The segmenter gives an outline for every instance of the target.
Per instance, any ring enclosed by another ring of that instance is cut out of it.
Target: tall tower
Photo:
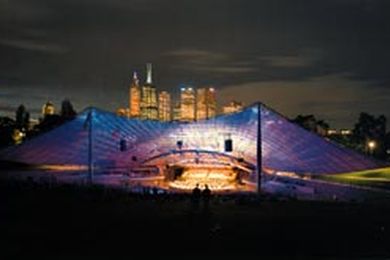
[[[181,105],[179,101],[177,102],[176,102],[173,108],[173,121],[180,121],[181,119]]]
[[[192,87],[188,87],[186,88],[181,88],[181,94],[180,98],[181,104],[180,115],[181,121],[188,122],[194,121],[195,119],[195,92],[193,88]]]
[[[152,83],[152,66],[149,62],[147,65],[147,78],[146,82],[142,88],[141,99],[141,118],[144,119],[158,120],[158,113],[157,96],[156,89]]]
[[[163,91],[159,93],[159,110],[158,108],[159,114],[159,120],[162,121],[170,121],[171,119],[171,100],[170,95],[167,91]]]
[[[148,84],[152,85],[152,65],[151,63],[147,63],[146,65],[147,71],[147,75],[146,84]]]
[[[196,114],[196,119],[199,120],[208,119],[216,116],[216,102],[215,89],[211,87],[205,87],[207,88],[203,88],[197,89],[197,93]]]
[[[141,94],[141,90],[139,84],[139,82],[136,71],[135,73],[134,71],[132,81],[130,85],[129,98],[129,105],[130,117],[140,117],[140,112]]]

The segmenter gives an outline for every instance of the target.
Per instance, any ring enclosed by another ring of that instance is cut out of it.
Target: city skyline
[[[141,72],[146,61],[152,62],[156,68],[153,75],[160,90],[171,92],[179,91],[182,82],[195,86],[214,85],[218,90],[218,104],[225,104],[233,98],[248,104],[259,100],[277,109],[292,118],[298,114],[313,114],[329,123],[336,128],[350,128],[362,111],[377,115],[384,114],[389,118],[390,95],[388,70],[390,53],[387,47],[390,42],[387,36],[390,20],[386,14],[390,4],[382,0],[364,1],[325,1],[313,3],[309,1],[235,1],[185,1],[175,2],[175,9],[169,2],[158,0],[136,1],[55,1],[42,0],[38,1],[17,0],[13,1],[0,1],[1,34],[7,37],[0,39],[1,67],[0,80],[0,115],[14,116],[14,112],[19,104],[24,104],[34,118],[39,114],[43,103],[51,100],[57,107],[64,98],[70,99],[78,112],[91,105],[112,111],[119,107],[126,107],[128,101],[122,98],[126,94],[133,69]]]
[[[275,258],[353,258],[389,256],[390,179],[390,0],[38,0],[0,0],[0,190],[2,199],[0,228],[5,241],[2,254],[10,258],[37,257],[107,256],[112,258],[137,256],[161,259],[165,255],[187,257],[229,256]],[[151,244],[154,237],[162,238]]]
[[[132,76],[127,85],[127,99],[122,97],[118,102],[114,102],[114,104],[123,103],[124,107],[114,107],[112,111],[104,107],[97,107],[122,116],[126,116],[132,118],[148,119],[164,121],[175,121],[175,111],[175,106],[179,104],[181,108],[178,110],[183,110],[181,103],[184,90],[191,89],[193,97],[193,111],[194,115],[192,119],[182,119],[179,114],[180,120],[176,120],[177,121],[189,122],[207,118],[198,118],[199,116],[197,112],[199,108],[198,100],[199,90],[212,89],[212,92],[216,91],[214,87],[208,87],[203,85],[195,86],[191,83],[181,83],[171,92],[157,88],[152,81],[151,68],[152,70],[152,63],[146,63],[145,77],[142,79],[143,74],[136,70],[133,70],[131,74]],[[240,111],[244,108],[252,105],[258,101],[247,104],[235,98],[225,99],[224,103],[213,101],[216,103],[211,116],[207,116],[208,119],[218,115],[234,113]],[[26,106],[27,110],[33,115],[32,120],[42,119],[44,107],[49,103],[53,110],[52,114],[59,114],[61,103],[69,98],[55,97],[52,98],[47,98],[43,103],[32,109]],[[144,92],[150,92],[150,87],[152,87],[152,103],[155,108],[152,117],[142,116],[142,93],[144,88],[148,90]],[[159,103],[160,98],[160,94],[168,95],[170,106],[169,116],[170,120],[165,119],[161,119],[159,112],[160,107]],[[135,115],[131,113],[132,109],[131,100],[131,96],[134,95],[134,84],[138,85],[139,97],[138,111]],[[16,109],[21,105],[25,105],[25,103],[19,103],[15,108],[15,112],[10,109],[6,109],[5,112],[0,109],[0,116],[4,115],[13,118],[15,115]],[[343,130],[352,128],[353,124],[348,126],[344,125],[336,127],[332,126],[331,131]],[[81,112],[88,108],[94,106],[88,106],[76,111]],[[300,114],[292,114],[288,117],[291,119]],[[218,96],[214,94],[214,99],[221,100]],[[309,115],[314,114],[308,111],[304,115]],[[359,116],[356,113],[356,118],[352,118],[352,122]],[[375,114],[376,115],[385,115],[385,113]],[[59,101],[54,103],[53,100]],[[389,120],[386,124],[390,124]]]
[[[172,95],[170,92],[158,89],[153,83],[152,70],[152,63],[146,63],[146,79],[144,83],[140,82],[137,71],[133,71],[133,76],[129,88],[128,98],[129,102],[127,108],[121,107],[117,109],[117,115],[126,116],[130,118],[147,119],[165,121],[176,121],[189,122],[213,118],[218,114],[225,114],[223,104],[220,113],[217,109],[216,92],[214,86],[201,86],[197,87],[189,86],[181,86],[179,95]],[[178,112],[174,111],[177,106]],[[236,112],[241,109],[235,109]]]

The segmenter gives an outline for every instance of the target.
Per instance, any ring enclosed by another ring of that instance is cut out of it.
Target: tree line
[[[359,116],[357,121],[349,132],[332,132],[330,125],[323,120],[319,120],[313,115],[299,115],[290,121],[297,124],[309,131],[313,132],[347,147],[380,159],[390,160],[390,132],[386,131],[387,118],[383,115],[375,116],[362,111]]]
[[[36,124],[32,124],[32,121],[30,117],[30,114],[27,109],[23,104],[19,105],[15,112],[15,118],[0,116],[0,148],[8,146],[15,145],[22,143],[24,140],[28,139],[55,128],[72,119],[76,117],[77,114],[73,107],[72,103],[68,99],[64,99],[61,104],[61,109],[59,113],[45,114],[43,113],[41,117]]]

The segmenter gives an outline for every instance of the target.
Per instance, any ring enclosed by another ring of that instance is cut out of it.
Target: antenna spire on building
[[[148,84],[152,84],[152,65],[151,63],[147,63],[146,65],[147,69],[147,78],[146,83]]]
[[[137,86],[139,82],[137,73],[135,70],[133,73],[133,84],[134,82]]]

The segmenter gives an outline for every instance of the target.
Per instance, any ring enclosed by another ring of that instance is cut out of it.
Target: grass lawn
[[[370,170],[355,172],[340,174],[328,175],[324,175],[316,177],[316,178],[324,180],[336,182],[341,183],[358,185],[386,189],[390,189],[390,168],[382,168],[378,169]]]
[[[205,211],[202,202],[198,210],[194,210],[189,196],[145,196],[110,190],[70,186],[68,185],[55,187],[27,186],[23,183],[10,184],[0,182],[0,236],[3,248],[0,253],[14,259],[32,259],[39,257],[70,259],[77,255],[88,258],[105,257],[115,259],[122,255],[127,259],[146,259],[150,256],[156,256],[163,260],[163,255],[174,255],[186,260],[188,256],[195,255],[206,259],[221,256],[233,256],[239,259],[245,259],[244,255],[262,255],[264,259],[279,258],[311,259],[316,256],[328,258],[384,257],[390,255],[390,204],[381,205],[334,202],[295,201],[279,201],[255,196],[241,197],[214,197],[210,203],[209,210]]]

